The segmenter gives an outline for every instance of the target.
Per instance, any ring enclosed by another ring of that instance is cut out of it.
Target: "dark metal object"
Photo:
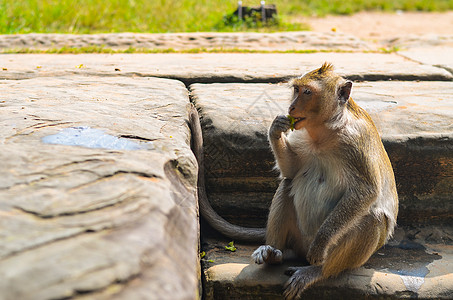
[[[248,17],[253,17],[257,15],[259,15],[262,22],[265,23],[269,21],[270,20],[274,20],[277,15],[277,10],[275,5],[274,4],[270,4],[266,5],[264,1],[260,1],[260,6],[254,7],[243,6],[242,1],[238,1],[238,5],[237,9],[234,13],[234,15],[237,15],[239,20],[244,20]]]

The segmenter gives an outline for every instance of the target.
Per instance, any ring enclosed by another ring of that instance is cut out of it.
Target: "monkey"
[[[193,105],[189,115],[189,123],[192,133],[192,148],[199,166],[197,189],[201,214],[212,227],[224,235],[234,239],[255,242],[266,241],[266,245],[260,247],[251,255],[257,264],[275,264],[283,261],[282,250],[291,249],[299,256],[306,259],[312,265],[289,268],[287,274],[292,276],[286,284],[285,296],[289,299],[299,297],[306,288],[323,279],[335,276],[345,270],[359,267],[391,237],[398,212],[398,201],[394,177],[390,162],[374,125],[368,114],[349,97],[352,83],[333,73],[333,65],[325,64],[320,68],[292,81],[294,96],[289,110],[290,116],[295,118],[295,132],[286,135],[290,127],[289,117],[279,115],[271,125],[268,136],[282,179],[272,202],[266,228],[246,228],[234,225],[221,218],[211,207],[205,192],[202,131],[197,110]],[[366,237],[360,232],[367,232]]]
[[[191,147],[198,164],[198,168],[197,189],[199,209],[202,216],[213,228],[225,236],[237,240],[249,242],[265,242],[265,228],[249,228],[236,225],[230,223],[217,214],[210,204],[207,195],[205,187],[203,150],[203,142],[202,131],[198,111],[193,104],[189,113],[189,126],[191,130]]]
[[[398,199],[392,166],[373,121],[365,110],[358,106],[350,96],[352,83],[333,72],[333,64],[324,63],[321,67],[293,80],[290,84],[293,90],[293,96],[288,110],[289,116],[276,116],[268,132],[268,138],[282,179],[272,201],[266,228],[266,242],[252,253],[252,259],[258,264],[280,264],[283,260],[283,251],[290,249],[299,257],[306,260],[310,265],[289,268],[286,273],[290,277],[284,287],[285,299],[298,299],[308,287],[321,280],[336,276],[346,270],[358,268],[392,236],[398,212]],[[294,118],[294,130],[290,131],[290,118]]]

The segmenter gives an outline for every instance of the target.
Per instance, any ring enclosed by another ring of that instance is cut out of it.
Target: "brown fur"
[[[290,276],[284,294],[287,299],[299,298],[303,291],[320,280],[337,275],[345,270],[361,267],[373,253],[382,246],[391,235],[395,226],[398,204],[395,181],[392,168],[375,126],[368,114],[349,97],[352,84],[334,73],[332,64],[325,64],[320,68],[292,81],[294,95],[289,110],[290,115],[298,120],[295,131],[285,135],[289,128],[289,119],[284,116],[277,116],[269,131],[269,139],[283,180],[273,199],[268,219],[266,238],[266,246],[259,247],[252,256],[257,263],[277,263],[282,261],[281,250],[290,249],[309,262],[309,266],[289,269]]]

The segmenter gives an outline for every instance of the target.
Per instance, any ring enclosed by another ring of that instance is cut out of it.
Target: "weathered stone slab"
[[[406,49],[398,52],[401,55],[410,59],[427,65],[431,65],[443,68],[447,70],[453,74],[453,56],[452,54],[453,50],[453,46],[450,47],[419,47]],[[452,35],[451,40],[452,46],[453,44],[453,37]]]
[[[314,285],[304,292],[303,299],[396,299],[408,298],[429,299],[451,299],[453,295],[453,244],[452,229],[447,227],[425,227],[427,228],[408,229],[398,228],[395,233],[395,238],[382,248],[376,252],[364,266],[356,270],[346,272],[333,279],[329,279]],[[246,245],[235,242],[236,252],[227,251],[224,246],[230,241],[208,239],[203,246],[206,255],[203,261],[203,272],[205,284],[205,299],[283,299],[282,293],[285,282],[290,278],[283,273],[288,267],[303,264],[297,261],[287,261],[283,265],[273,266],[256,265],[251,261],[250,256],[259,245]]]
[[[196,163],[190,148],[190,131],[187,124],[190,105],[187,91],[181,82],[166,79],[70,76],[54,78],[42,77],[32,79],[0,81],[0,222],[0,298],[5,300],[20,299],[52,299],[75,298],[108,299],[195,299],[198,294],[199,269],[198,254],[198,227],[196,193]],[[72,133],[66,132],[67,128],[74,128]]]
[[[453,35],[442,35],[431,33],[433,34],[426,34],[422,35],[412,34],[402,36],[393,38],[389,40],[385,41],[388,47],[395,47],[400,50],[405,50],[413,48],[421,48],[444,47],[453,47]]]
[[[39,76],[57,76],[73,74],[114,76],[118,75],[129,76],[152,76],[169,78],[181,80],[187,85],[193,83],[236,82],[279,82],[290,77],[299,76],[307,71],[319,66],[326,61],[335,63],[338,73],[354,80],[443,80],[453,80],[453,75],[444,69],[411,61],[396,54],[358,53],[323,53],[297,54],[291,53],[281,54],[201,53],[199,54],[118,54],[112,55],[106,54],[49,55],[43,54],[15,55],[0,55],[0,79],[6,79],[29,78]]]
[[[370,82],[356,83],[353,88],[352,97],[370,113],[380,131],[394,168],[396,176],[400,201],[399,222],[412,224],[420,221],[439,222],[451,221],[453,216],[453,203],[452,199],[453,179],[453,82],[393,82]],[[264,223],[270,201],[277,185],[276,177],[277,173],[273,170],[273,158],[267,140],[267,131],[274,117],[279,114],[287,114],[291,90],[284,85],[258,84],[195,84],[190,86],[193,99],[201,113],[205,147],[206,172],[209,196],[215,208],[230,220],[246,216],[245,223],[260,219]]]
[[[95,34],[44,34],[40,33],[5,35],[0,35],[0,50],[17,49],[52,49],[65,47],[76,48],[93,46],[124,50],[130,48],[163,49],[173,49],[178,50],[202,48],[209,49],[221,48],[226,49],[280,50],[328,50],[359,51],[375,49],[376,47],[365,42],[353,36],[337,32],[318,32],[301,31],[297,32],[280,32],[270,33],[248,32],[201,32],[179,33],[150,34],[146,33],[117,33]]]

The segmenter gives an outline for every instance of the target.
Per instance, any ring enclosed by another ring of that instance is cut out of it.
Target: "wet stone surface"
[[[4,80],[0,82],[0,172],[2,176],[0,189],[0,299],[56,299],[86,297],[97,299],[150,299],[150,295],[162,299],[173,297],[181,299],[195,298],[198,293],[199,269],[198,258],[198,214],[196,194],[196,163],[190,148],[190,131],[187,124],[190,105],[187,91],[181,82],[154,78],[129,78],[69,76],[54,78],[40,78],[21,80]]]
[[[91,148],[100,148],[114,150],[128,150],[151,149],[153,148],[152,142],[143,143],[139,144],[125,138],[120,138],[105,134],[102,130],[92,128],[85,126],[81,126],[79,127],[74,127],[66,128],[55,134],[43,137],[42,142],[49,144],[56,144],[72,146],[79,146]]]

